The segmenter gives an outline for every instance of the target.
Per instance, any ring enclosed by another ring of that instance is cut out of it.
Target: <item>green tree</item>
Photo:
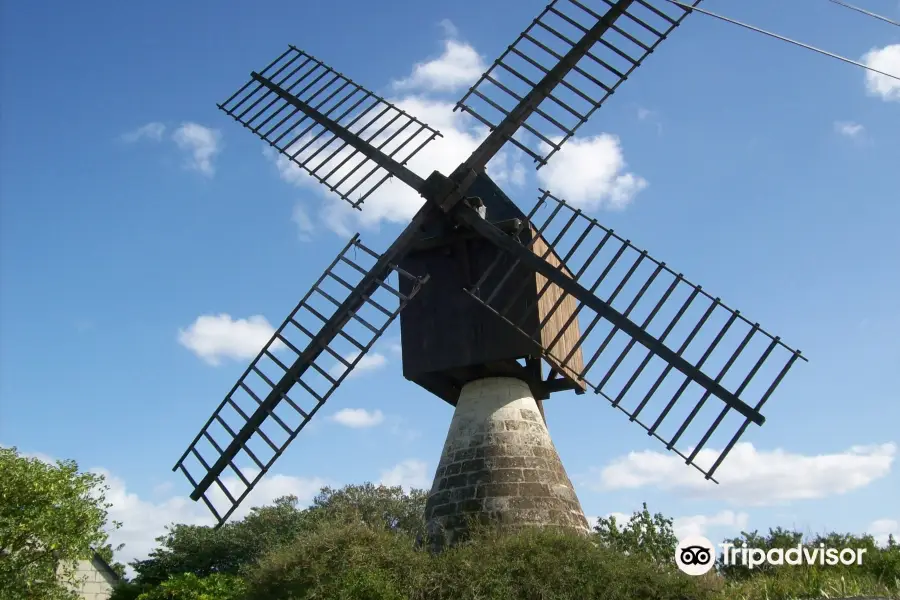
[[[201,578],[217,573],[236,574],[242,565],[255,561],[263,553],[295,537],[302,530],[305,517],[302,510],[297,509],[297,497],[287,496],[275,500],[271,506],[252,508],[247,517],[240,521],[228,523],[219,528],[179,524],[169,525],[166,534],[156,539],[159,546],[151,552],[147,559],[131,563],[137,575],[135,581],[139,584],[159,584],[173,576],[185,573],[191,573]]]
[[[217,573],[203,578],[199,578],[191,572],[175,576],[155,587],[138,595],[135,600],[236,600],[244,597],[244,581],[235,575]]]
[[[14,448],[0,448],[0,562],[0,600],[51,600],[74,597],[67,584],[73,584],[78,560],[91,558],[94,548],[104,548],[108,537],[106,531],[108,510],[105,493],[108,489],[102,475],[79,472],[77,464],[70,460],[49,464],[38,459],[23,456]],[[116,529],[121,524],[111,523]]]
[[[340,489],[326,487],[315,497],[309,510],[309,516],[314,519],[338,520],[344,522],[352,519],[371,527],[407,533],[415,536],[425,532],[424,511],[428,493],[423,490],[413,488],[407,495],[400,486],[386,486],[367,483],[361,485],[348,485]]]
[[[120,551],[124,548],[124,544],[120,544],[114,549],[111,544],[108,543],[94,548],[97,553],[121,579],[126,576],[126,568],[124,564],[115,561],[114,552]]]
[[[645,502],[641,511],[634,512],[630,520],[621,527],[614,516],[598,518],[597,524],[593,527],[594,533],[594,541],[601,546],[624,554],[637,556],[659,565],[674,565],[675,550],[678,542],[673,529],[673,520],[658,513],[651,515]]]
[[[298,508],[298,499],[292,495],[277,499],[270,506],[254,507],[244,519],[228,523],[217,529],[212,527],[181,524],[169,526],[165,535],[157,538],[159,546],[144,560],[131,563],[136,573],[135,583],[157,585],[175,575],[190,573],[202,578],[215,573],[238,574],[242,566],[253,563],[266,553],[325,523],[361,522],[368,526],[416,534],[424,528],[423,514],[426,494],[418,489],[407,494],[399,487],[377,486],[367,483],[362,485],[349,485],[341,489],[323,488],[308,508]]]

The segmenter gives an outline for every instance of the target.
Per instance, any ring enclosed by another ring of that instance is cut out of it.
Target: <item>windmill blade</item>
[[[510,237],[462,206],[458,218],[499,247],[497,258],[473,287],[469,295],[542,346],[543,356],[554,372],[581,385],[586,384],[710,479],[751,422],[761,426],[765,420],[759,412],[800,354],[672,269],[548,192],[544,192],[517,236]],[[534,331],[523,330],[526,314],[513,314],[514,296],[522,292],[513,287],[534,271],[545,276],[535,302],[553,302]],[[510,256],[516,259],[501,278],[492,272],[498,265],[510,265]],[[538,225],[533,216],[546,208],[548,212]],[[714,433],[722,450],[709,449]],[[730,438],[719,438],[722,431],[733,432]],[[508,286],[504,294],[498,294],[502,286]]]
[[[363,245],[356,234],[307,293],[239,379],[173,468],[182,472],[193,486],[192,500],[202,499],[221,525],[228,519],[291,442],[368,352],[427,279],[414,276],[397,267],[391,260],[391,254],[379,255]],[[394,273],[413,284],[405,295],[386,281]],[[397,309],[387,308],[398,300]],[[323,364],[322,358],[333,364]]]
[[[275,148],[285,157],[358,209],[364,201],[393,175],[419,191],[424,181],[404,165],[440,133],[389,102],[360,86],[307,53],[290,45],[289,49],[259,73],[253,72],[250,80],[218,107]]]
[[[690,10],[663,0],[553,0],[504,52],[458,102],[455,109],[467,112],[490,129],[491,133],[470,160],[469,168],[482,169],[507,141],[534,159],[538,168],[544,165],[578,129],[684,19]],[[693,0],[693,7],[702,0]],[[586,4],[598,5],[595,10]]]

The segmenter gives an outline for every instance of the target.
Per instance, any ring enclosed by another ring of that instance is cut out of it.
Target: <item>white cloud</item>
[[[879,48],[874,48],[864,55],[861,60],[864,64],[871,68],[900,77],[900,43]],[[870,71],[866,71],[866,91],[871,95],[879,97],[886,101],[900,101],[900,80]]]
[[[607,514],[603,517],[607,519],[614,517],[618,528],[621,529],[630,521],[632,515],[620,512],[612,512]],[[599,517],[595,516],[585,516],[592,529],[597,523]]]
[[[245,319],[234,319],[226,313],[215,315],[201,315],[186,329],[180,329],[178,333],[178,342],[210,365],[218,366],[223,358],[238,360],[254,358],[274,334],[275,330],[263,316],[255,315]],[[279,342],[276,347],[282,347]]]
[[[395,416],[390,419],[389,432],[393,435],[403,439],[406,442],[411,442],[421,437],[422,433],[411,425],[409,419],[402,416]]]
[[[864,126],[855,122],[843,121],[834,122],[834,130],[839,134],[851,138],[859,138],[864,132]]]
[[[879,519],[871,523],[867,529],[867,533],[871,534],[879,545],[886,545],[890,534],[894,536],[895,540],[900,541],[900,521],[893,519]]]
[[[456,39],[458,36],[458,30],[454,23],[448,19],[442,19],[438,24],[442,30],[445,38],[448,39]]]
[[[389,469],[382,471],[380,481],[381,484],[387,486],[401,486],[407,490],[411,488],[430,489],[432,482],[432,475],[428,471],[427,464],[423,461],[415,459],[408,459],[401,462]]]
[[[746,530],[750,515],[744,512],[736,512],[729,510],[723,510],[711,516],[701,515],[673,518],[673,529],[677,538],[682,539],[691,536],[702,536],[707,537],[708,529],[725,529],[737,532]]]
[[[148,139],[154,141],[160,141],[165,131],[165,125],[158,122],[150,122],[136,129],[126,133],[121,136],[122,140],[127,143],[133,143],[144,139]]]
[[[174,488],[174,484],[170,481],[165,481],[154,486],[152,490],[152,494],[157,497],[165,495],[170,493]]]
[[[865,486],[889,474],[896,452],[896,445],[892,443],[870,446],[853,447],[842,453],[810,456],[790,453],[782,450],[759,451],[749,443],[738,443],[715,474],[719,485],[706,481],[700,473],[684,464],[683,460],[674,454],[652,451],[632,452],[595,471],[596,479],[587,485],[597,490],[634,489],[653,486],[664,490],[683,491],[694,496],[718,499],[738,505],[768,505],[845,493]],[[704,449],[697,455],[698,464],[710,464],[718,452]]]
[[[25,458],[36,459],[44,463],[51,465],[56,465],[57,461],[58,460],[46,454],[39,452],[24,452],[19,449],[19,454]],[[5,448],[9,448],[9,445],[0,443],[0,447]]]
[[[351,376],[357,373],[362,372],[380,369],[387,364],[387,360],[384,355],[376,352],[377,353],[366,354],[357,364]]]
[[[303,206],[299,203],[294,206],[291,219],[297,227],[298,235],[299,240],[307,242],[311,241],[312,235],[315,229],[312,221]]]
[[[570,139],[545,167],[539,170],[537,176],[543,187],[571,204],[587,209],[606,208],[619,211],[629,205],[637,194],[648,186],[647,180],[625,171],[626,165],[618,136],[602,134],[593,137]],[[557,144],[561,138],[551,140]],[[545,152],[550,148],[545,146]]]
[[[381,424],[384,420],[384,416],[381,410],[375,410],[371,412],[361,408],[356,409],[348,408],[340,410],[329,418],[344,426],[356,429],[373,427]]]
[[[213,176],[215,171],[213,163],[214,158],[221,151],[221,136],[218,131],[192,122],[182,124],[173,134],[172,139],[180,149],[189,154],[187,167],[198,171],[208,177]]]
[[[388,361],[386,357],[382,354],[377,352],[371,352],[362,357],[347,377],[348,378],[355,377],[367,372],[374,371],[382,368],[387,365]],[[336,379],[342,375],[347,368],[342,362],[337,362],[329,370],[329,374]],[[359,354],[359,352],[352,352],[343,357],[347,362],[352,364]]]
[[[637,111],[637,116],[639,120],[651,123],[656,126],[658,135],[662,135],[663,131],[663,126],[658,112],[654,110],[638,106]]]
[[[487,169],[490,176],[499,186],[510,185],[516,187],[520,187],[524,185],[526,176],[526,171],[525,166],[521,161],[523,153],[517,149],[513,149],[512,155],[509,150],[503,150],[494,156]]]
[[[482,58],[471,45],[451,39],[444,41],[444,51],[437,59],[415,64],[410,75],[405,78],[392,82],[392,87],[397,91],[424,90],[440,92],[450,92],[469,85],[474,84],[487,67]],[[443,25],[445,31],[455,35],[456,31],[451,22],[449,28]]]

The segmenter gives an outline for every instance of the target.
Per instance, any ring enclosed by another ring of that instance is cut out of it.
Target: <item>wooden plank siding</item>
[[[560,372],[583,390],[587,387],[579,375],[584,366],[582,348],[578,348],[564,367],[559,363],[567,357],[580,339],[579,321],[577,317],[569,323],[565,331],[551,348],[547,347],[557,336],[576,309],[578,304],[577,299],[567,294],[541,330],[541,342],[543,347],[555,360],[551,358],[548,362]],[[564,293],[556,284],[550,284],[538,300],[538,317],[542,323]],[[565,266],[555,251],[551,250],[544,258],[552,265],[558,268],[567,276],[572,277],[571,273]],[[542,237],[537,236],[531,249],[537,256],[543,256],[548,251],[548,245]],[[535,279],[537,294],[547,283],[547,279],[537,272]],[[532,226],[532,236],[537,234]]]

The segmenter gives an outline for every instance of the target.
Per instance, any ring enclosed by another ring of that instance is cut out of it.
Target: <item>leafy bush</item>
[[[217,529],[211,527],[179,524],[170,526],[166,534],[156,539],[159,546],[150,553],[148,559],[132,563],[138,583],[159,584],[173,576],[188,572],[202,578],[216,573],[236,574],[241,566],[253,562],[269,550],[296,537],[304,528],[304,511],[297,509],[297,497],[288,496],[275,500],[271,506],[253,508],[248,516],[239,521],[226,524]]]
[[[243,580],[234,575],[218,573],[202,578],[190,573],[186,573],[171,578],[155,586],[137,596],[135,600],[239,600],[245,596],[245,588]]]
[[[506,598],[552,600],[595,598],[641,600],[657,600],[712,597],[697,581],[671,568],[661,568],[636,555],[628,556],[594,543],[587,537],[551,530],[523,530],[515,534],[504,534],[487,529],[477,532],[465,543],[436,555],[415,548],[415,537],[409,533],[378,529],[356,522],[323,526],[306,534],[264,558],[259,565],[245,571],[249,600],[298,598],[453,600]]]
[[[716,569],[701,577],[684,576],[674,565],[676,540],[671,519],[649,512],[646,504],[624,524],[611,517],[598,519],[590,537],[552,530],[525,529],[513,534],[482,526],[476,527],[467,542],[434,555],[415,543],[424,528],[423,512],[426,493],[366,484],[338,489],[324,488],[307,509],[298,509],[296,498],[281,498],[270,506],[253,509],[247,517],[216,530],[208,527],[174,526],[148,560],[134,563],[140,577],[117,588],[111,600],[216,600],[299,599],[378,600],[508,599],[541,600],[591,599],[684,600],[792,600],[803,598],[863,596],[900,597],[900,549],[892,539],[886,548],[878,548],[870,536],[852,536],[834,533],[805,540],[807,545],[867,547],[863,565],[850,567],[793,566],[760,568],[718,564]],[[799,533],[779,528],[762,535],[754,531],[730,541],[764,549],[796,546],[803,538]]]
[[[298,499],[292,495],[277,499],[270,506],[253,508],[244,519],[226,524],[219,528],[180,524],[169,527],[166,535],[156,538],[159,546],[144,560],[131,563],[137,575],[135,581],[140,584],[158,584],[175,575],[190,573],[202,578],[215,573],[237,574],[243,565],[252,564],[267,553],[325,522],[359,522],[371,527],[416,534],[424,529],[424,505],[426,494],[420,490],[412,490],[408,495],[399,487],[375,486],[367,482],[363,485],[350,485],[338,490],[326,487],[315,497],[311,506],[304,509],[298,508]]]
[[[760,535],[757,531],[743,532],[740,537],[725,540],[738,547],[745,546],[766,551],[777,548],[786,549],[802,544],[809,549],[820,547],[865,549],[861,565],[806,565],[761,565],[751,569],[742,563],[725,565],[721,555],[717,561],[717,569],[728,582],[724,590],[728,597],[755,599],[784,600],[798,598],[845,598],[861,596],[900,597],[900,549],[892,537],[886,547],[878,547],[872,536],[832,533],[805,538],[801,532],[778,528],[768,530],[768,535]]]

